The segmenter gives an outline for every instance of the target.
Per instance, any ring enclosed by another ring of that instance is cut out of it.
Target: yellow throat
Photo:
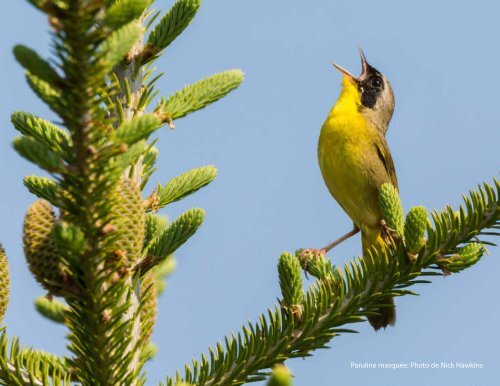
[[[361,103],[360,93],[359,92],[357,86],[351,78],[344,74],[343,76],[341,87],[341,92],[336,102],[332,108],[329,115],[335,114],[335,112],[339,113],[354,114],[359,114],[359,111]]]

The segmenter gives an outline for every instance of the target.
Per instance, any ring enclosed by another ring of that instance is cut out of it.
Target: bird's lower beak
[[[348,71],[346,69],[335,63],[333,63],[333,66],[342,73],[350,79],[354,81],[356,80],[356,77],[353,75]]]

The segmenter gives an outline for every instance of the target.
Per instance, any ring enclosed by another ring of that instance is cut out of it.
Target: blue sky
[[[278,256],[283,250],[322,246],[350,228],[350,222],[324,186],[316,161],[316,146],[320,128],[339,91],[341,75],[330,66],[333,60],[357,74],[360,68],[357,46],[363,47],[369,62],[390,78],[396,95],[396,110],[388,134],[405,208],[422,204],[430,209],[459,204],[462,193],[498,175],[499,109],[498,45],[500,5],[495,1],[462,2],[450,1],[347,1],[315,0],[275,1],[206,0],[193,24],[169,49],[157,65],[166,75],[158,82],[163,95],[212,73],[234,67],[243,68],[247,79],[241,88],[221,102],[176,123],[177,129],[159,132],[160,164],[153,182],[163,182],[189,168],[214,163],[220,170],[215,183],[164,212],[173,218],[192,206],[206,208],[207,218],[199,233],[176,254],[179,265],[160,301],[160,312],[154,339],[160,347],[157,358],[147,366],[151,385],[171,374],[232,331],[238,331],[245,321],[254,320],[280,297],[276,267]],[[410,386],[422,385],[489,386],[500,376],[498,358],[500,309],[496,305],[500,249],[491,247],[491,254],[470,270],[417,288],[421,296],[398,299],[398,321],[396,327],[375,334],[367,325],[358,325],[360,334],[335,338],[329,350],[322,350],[306,360],[293,360],[288,363],[296,375],[295,385]],[[43,18],[28,3],[18,0],[4,3],[0,45],[0,173],[2,180],[0,236],[10,259],[12,294],[6,321],[9,333],[20,337],[22,343],[63,354],[65,329],[40,317],[33,308],[32,300],[42,292],[26,268],[21,247],[21,230],[24,211],[34,199],[22,185],[22,176],[40,172],[14,152],[10,143],[15,134],[8,120],[11,111],[23,109],[50,119],[54,117],[29,90],[10,50],[15,43],[23,43],[49,55],[48,29]],[[454,361],[483,363],[483,369],[351,370],[350,362],[428,362]],[[354,238],[329,253],[338,264],[360,253],[360,239]],[[167,7],[173,2],[161,1],[158,6]]]

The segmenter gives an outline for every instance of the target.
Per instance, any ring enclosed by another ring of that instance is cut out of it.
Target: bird
[[[318,144],[318,161],[325,184],[331,194],[353,222],[353,230],[322,249],[323,254],[356,233],[361,232],[362,248],[364,256],[370,248],[383,248],[385,244],[382,213],[378,198],[381,185],[389,182],[398,190],[398,185],[394,162],[385,136],[394,111],[395,101],[393,90],[389,81],[382,73],[368,63],[363,51],[359,49],[361,59],[362,71],[360,76],[356,77],[339,65],[333,64],[343,75],[340,95],[328,115],[321,129]],[[377,311],[378,315],[368,317],[368,321],[376,331],[395,324],[396,318],[395,304],[393,298],[388,298],[380,303],[384,305]]]

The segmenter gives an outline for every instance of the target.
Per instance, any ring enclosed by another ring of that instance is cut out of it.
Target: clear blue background
[[[204,76],[230,67],[240,67],[247,73],[244,86],[219,103],[178,122],[176,131],[164,130],[160,133],[160,169],[153,179],[163,182],[187,169],[213,163],[221,170],[215,183],[200,192],[165,211],[172,218],[193,205],[207,209],[207,221],[193,239],[176,254],[180,264],[160,302],[160,312],[154,339],[161,348],[154,362],[148,365],[150,384],[155,384],[228,334],[272,305],[280,295],[275,264],[281,251],[322,246],[350,228],[350,221],[326,191],[317,165],[316,146],[319,129],[339,92],[340,74],[330,67],[333,60],[356,73],[360,69],[357,46],[363,47],[369,61],[389,77],[396,93],[397,108],[387,136],[397,168],[404,206],[422,204],[432,209],[460,203],[461,193],[498,175],[500,56],[498,49],[500,7],[496,1],[382,1],[282,0],[264,1],[206,0],[193,24],[167,51],[157,65],[167,74],[159,83],[164,95]],[[330,350],[317,351],[311,359],[288,361],[296,376],[296,386],[325,386],[334,385],[372,386],[451,385],[462,386],[495,385],[500,375],[498,360],[499,335],[498,278],[500,250],[492,247],[491,253],[472,269],[418,288],[421,296],[398,299],[398,326],[375,334],[367,324],[358,326],[361,334],[335,338]],[[15,134],[9,122],[9,113],[20,108],[53,119],[46,107],[27,89],[21,68],[14,62],[10,47],[21,42],[49,55],[48,28],[42,15],[22,0],[4,2],[0,30],[0,146],[2,186],[0,237],[9,254],[13,290],[6,320],[9,333],[20,337],[22,343],[63,354],[65,329],[37,315],[31,301],[42,292],[26,268],[21,247],[21,230],[24,211],[34,199],[22,186],[22,176],[40,171],[14,153],[10,143]],[[350,370],[350,362],[473,361],[484,364],[482,370]],[[360,253],[360,238],[354,238],[329,254],[338,263]],[[159,3],[165,9],[172,1]]]

